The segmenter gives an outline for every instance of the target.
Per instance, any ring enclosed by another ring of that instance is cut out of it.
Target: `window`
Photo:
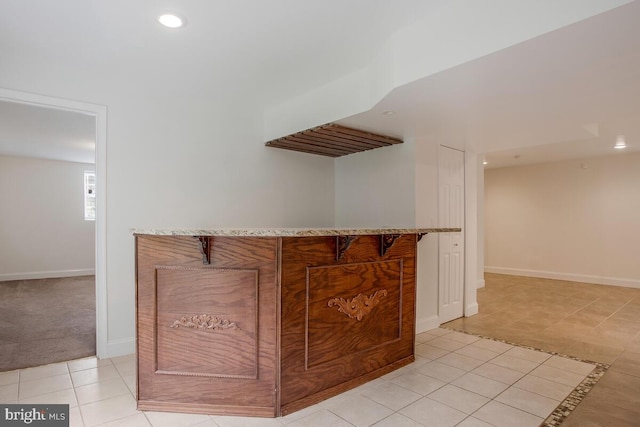
[[[95,186],[96,180],[94,171],[84,171],[84,219],[88,221],[95,221],[96,217],[96,207]]]

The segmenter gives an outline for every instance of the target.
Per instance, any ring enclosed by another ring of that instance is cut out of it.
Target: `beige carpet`
[[[84,276],[80,277],[0,282],[0,371],[6,371],[15,369],[41,365],[95,355],[95,276]]]

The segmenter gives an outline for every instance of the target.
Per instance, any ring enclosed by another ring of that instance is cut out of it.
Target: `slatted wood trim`
[[[337,139],[333,137],[319,137],[314,134],[302,134],[298,135],[293,135],[287,138],[291,140],[299,141],[304,143],[325,146],[336,150],[336,142],[341,142],[339,150],[349,153],[355,149],[367,149],[374,148],[369,144],[354,142],[350,142]]]
[[[279,148],[303,152],[331,157],[337,157],[368,150],[392,145],[402,143],[402,140],[388,136],[376,134],[361,130],[350,128],[335,124],[331,123],[303,131],[270,141],[264,144],[269,147]]]

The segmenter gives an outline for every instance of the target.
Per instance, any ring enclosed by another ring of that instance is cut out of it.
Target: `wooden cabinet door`
[[[356,386],[414,360],[415,318],[415,261],[416,235],[401,235],[381,256],[381,236],[371,236],[357,236],[343,253],[339,252],[340,240],[335,237],[282,238],[281,271],[282,316],[281,351],[281,402],[283,415]]]
[[[205,237],[210,264],[204,264],[198,238],[182,236],[137,236],[137,293],[138,397],[139,409],[264,416],[275,416],[277,410],[276,391],[277,378],[276,341],[276,316],[278,303],[276,290],[277,238],[225,237]]]

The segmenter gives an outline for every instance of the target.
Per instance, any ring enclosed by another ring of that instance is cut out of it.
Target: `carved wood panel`
[[[349,355],[370,350],[378,346],[400,339],[402,308],[402,259],[382,262],[347,264],[333,266],[309,267],[307,274],[306,323],[306,369]]]
[[[401,235],[383,256],[380,250],[380,236],[359,236],[340,259],[336,261],[337,238],[331,237],[282,238],[281,292],[282,296],[281,319],[281,397],[282,413],[286,414],[351,388],[413,360],[415,321],[415,261],[416,235]],[[379,295],[379,302],[359,321],[338,311],[336,305],[330,306],[329,301],[342,298],[351,301],[359,295],[371,297],[381,290],[387,290],[387,296]]]
[[[257,416],[272,416],[276,415],[277,353],[277,312],[278,308],[277,275],[278,242],[276,238],[230,238],[216,237],[210,252],[210,265],[203,266],[198,240],[188,236],[140,236],[136,237],[138,391],[138,407],[142,410],[167,410],[175,412],[238,414]],[[172,327],[176,322],[181,323],[187,324],[214,325],[236,324],[237,328],[212,328]]]
[[[158,374],[186,375],[257,379],[257,331],[258,271],[172,266],[157,266],[156,271],[157,318],[156,327],[157,338],[156,359]]]

